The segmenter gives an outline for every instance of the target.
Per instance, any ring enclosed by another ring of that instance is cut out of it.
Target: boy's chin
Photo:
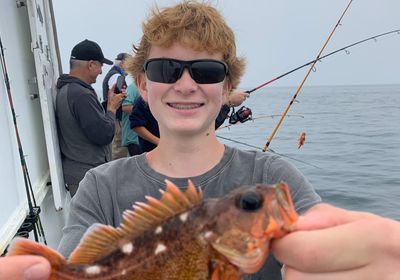
[[[192,135],[196,135],[200,133],[207,132],[214,128],[215,123],[212,123],[212,127],[209,125],[200,124],[199,121],[195,122],[191,121],[183,121],[181,122],[177,122],[172,125],[169,126],[169,130],[174,132],[180,134],[188,136]]]

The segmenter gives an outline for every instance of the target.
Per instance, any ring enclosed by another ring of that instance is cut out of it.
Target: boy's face
[[[152,113],[159,123],[160,132],[167,131],[191,135],[197,132],[206,132],[214,129],[215,123],[215,119],[227,97],[230,86],[225,80],[215,83],[197,83],[191,76],[187,68],[185,68],[180,78],[175,83],[165,83],[152,81],[147,78],[146,74],[142,73],[138,78],[138,87],[144,100],[148,102],[150,108]],[[170,58],[185,61],[204,59],[222,60],[222,54],[219,53],[213,54],[203,51],[199,52],[187,47],[182,46],[181,44],[176,43],[168,48],[153,46],[150,51],[149,59],[158,58]]]

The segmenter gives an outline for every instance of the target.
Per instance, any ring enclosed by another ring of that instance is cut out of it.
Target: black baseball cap
[[[116,58],[115,60],[124,60],[130,56],[130,54],[126,53],[119,53]]]
[[[114,64],[113,63],[112,61],[105,58],[102,51],[100,47],[96,42],[85,39],[86,40],[82,41],[75,46],[74,47],[71,52],[71,59],[84,60],[84,61],[93,60],[110,65]]]

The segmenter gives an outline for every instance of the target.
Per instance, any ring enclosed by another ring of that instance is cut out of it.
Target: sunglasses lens
[[[145,64],[145,68],[146,74],[148,79],[155,82],[164,83],[174,83],[178,80],[181,68],[180,63],[172,60],[162,59],[164,60],[153,60],[149,61]]]
[[[218,83],[223,81],[226,75],[226,68],[224,64],[220,62],[216,61],[197,61],[192,63],[192,67],[193,78],[197,83],[202,84],[209,84]]]
[[[210,84],[222,82],[227,74],[227,66],[223,62],[211,60],[179,61],[181,60],[167,59],[156,59],[152,60],[145,61],[144,69],[149,80],[161,83],[175,83],[182,75],[184,67],[188,67],[192,78],[196,83],[203,84]]]

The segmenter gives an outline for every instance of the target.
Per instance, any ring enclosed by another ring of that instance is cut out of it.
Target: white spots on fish
[[[127,242],[129,243],[126,243],[121,246],[121,250],[124,254],[128,255],[132,253],[134,248],[133,244],[131,242]]]
[[[198,235],[198,240],[204,244],[206,244],[213,238],[214,234],[212,231],[205,231],[207,232],[203,232]]]
[[[127,273],[126,269],[124,269],[121,271],[121,275],[126,275],[126,271]]]
[[[88,276],[92,276],[100,274],[101,270],[101,266],[97,265],[91,265],[93,266],[88,266],[85,270],[85,271]]]
[[[158,244],[157,245],[157,246],[154,253],[156,254],[154,255],[156,255],[163,252],[167,250],[167,248],[164,244],[160,243]]]
[[[211,238],[213,236],[213,232],[212,231],[208,231],[204,233],[204,238],[207,239]]]
[[[186,222],[188,218],[189,214],[188,212],[184,212],[186,213],[182,213],[179,217],[182,222]]]
[[[157,235],[162,233],[163,229],[162,230],[162,226],[158,226],[155,231],[154,233]]]

